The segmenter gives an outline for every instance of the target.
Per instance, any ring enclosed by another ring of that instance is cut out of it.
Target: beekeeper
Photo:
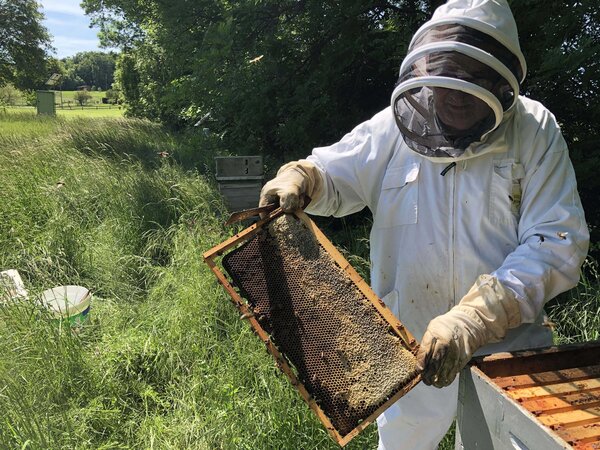
[[[368,207],[374,218],[370,239],[372,288],[422,344],[418,356],[425,380],[378,418],[380,449],[434,449],[449,428],[457,411],[457,374],[477,350],[479,354],[552,344],[551,331],[542,325],[544,302],[576,285],[588,247],[589,237],[566,144],[554,116],[538,102],[519,95],[519,87],[526,74],[526,63],[520,49],[515,21],[506,0],[451,0],[436,10],[432,18],[415,33],[400,69],[400,77],[391,99],[391,105],[332,145],[314,149],[309,158],[286,164],[261,192],[261,205],[278,199],[284,210],[296,210],[305,194],[312,199],[306,210],[309,214],[344,216]]]

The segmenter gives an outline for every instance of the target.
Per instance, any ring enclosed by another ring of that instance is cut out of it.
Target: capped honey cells
[[[294,215],[285,214],[270,222],[248,241],[224,256],[222,263],[263,329],[271,336],[271,340],[296,371],[297,377],[327,416],[340,435],[346,435],[372,414],[392,396],[416,378],[418,370],[415,356],[371,302],[323,247],[306,224]]]

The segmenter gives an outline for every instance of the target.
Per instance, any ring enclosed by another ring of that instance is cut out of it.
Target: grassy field
[[[82,107],[78,106],[74,106],[56,109],[57,117],[69,119],[82,117],[89,118],[114,118],[123,117],[124,109],[114,105],[104,105],[100,106],[86,106]],[[33,116],[37,115],[36,107],[0,107],[0,114],[23,115]]]
[[[63,103],[74,100],[75,96],[78,91],[56,91],[56,97],[57,101],[60,101],[62,93],[62,96]],[[104,91],[88,91],[91,97],[90,103],[94,104],[97,103],[101,103],[101,99],[107,95]]]
[[[106,104],[102,104],[102,98],[106,96],[106,93],[102,91],[87,91],[91,98],[83,107],[75,99],[77,91],[56,91],[55,97],[57,116],[66,118],[83,117],[97,118],[100,117],[110,117],[115,118],[123,116],[124,109],[118,105]],[[0,113],[12,114],[17,113],[24,113],[35,114],[37,109],[33,106],[26,106],[26,101],[24,97],[20,97],[16,99],[16,106],[0,106]]]
[[[82,108],[78,107],[74,107],[71,109],[57,109],[57,116],[67,118],[65,119],[78,118],[114,118],[123,117],[124,110],[115,106],[109,108],[105,107],[93,108],[95,107],[86,107]]]
[[[0,448],[97,449],[205,449],[336,448],[316,419],[281,375],[262,344],[239,317],[201,258],[202,253],[227,237],[222,225],[224,210],[214,187],[207,179],[175,162],[189,150],[188,145],[148,122],[121,119],[67,120],[7,115],[0,119],[0,191],[4,194],[0,209],[0,267],[19,269],[32,295],[59,284],[80,284],[95,292],[90,323],[75,334],[51,324],[31,305],[0,307]],[[376,439],[374,426],[348,448],[359,449],[373,447]],[[166,150],[171,156],[163,159],[156,154]]]
[[[157,125],[145,121],[117,118],[43,118],[32,114],[0,113],[0,269],[18,268],[32,296],[60,284],[79,284],[94,291],[90,322],[75,333],[54,324],[32,304],[16,304],[0,308],[0,448],[69,449],[315,449],[338,448],[279,371],[258,340],[240,318],[202,260],[202,253],[236,231],[222,228],[226,213],[209,174],[217,143],[171,134]],[[552,311],[562,341],[598,338],[600,304],[598,278],[590,262],[589,276]],[[329,227],[329,233],[361,272],[368,271],[367,226],[348,219]],[[345,448],[376,448],[376,427],[372,426]],[[439,448],[451,449],[452,433]]]
[[[76,102],[75,98],[78,91],[60,91],[56,90],[55,95],[56,105],[60,104],[61,102],[66,105],[70,102],[73,106]],[[90,105],[101,104],[102,98],[107,96],[105,91],[87,91],[91,98],[89,101]],[[15,104],[22,106],[26,104],[25,96],[22,92],[17,92],[17,96]]]

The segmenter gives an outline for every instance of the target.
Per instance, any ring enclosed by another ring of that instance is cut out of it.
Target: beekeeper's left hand
[[[418,363],[422,371],[422,378],[426,385],[433,385],[439,388],[448,386],[467,363],[475,351],[482,346],[503,339],[508,329],[520,325],[521,319],[519,305],[512,293],[501,285],[496,278],[489,275],[481,275],[471,289],[459,303],[448,312],[435,318],[430,322],[424,335],[417,355]]]

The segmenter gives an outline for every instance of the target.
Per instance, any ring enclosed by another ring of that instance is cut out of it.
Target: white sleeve
[[[312,153],[307,159],[315,164],[322,176],[324,188],[321,197],[316,201],[311,203],[305,210],[310,214],[340,217],[360,211],[366,206],[372,209],[378,198],[381,184],[387,165],[399,136],[391,111],[388,107],[370,120],[362,123],[336,143],[330,146],[315,148]]]
[[[529,134],[522,142],[522,153],[530,151],[534,157],[525,164],[525,177],[522,181],[522,192],[521,215],[518,226],[519,246],[507,256],[501,267],[493,273],[505,287],[512,290],[520,303],[522,322],[529,323],[536,319],[547,301],[577,284],[580,276],[580,269],[588,251],[589,234],[577,189],[575,174],[569,158],[567,146],[553,116],[547,111],[538,129]]]

